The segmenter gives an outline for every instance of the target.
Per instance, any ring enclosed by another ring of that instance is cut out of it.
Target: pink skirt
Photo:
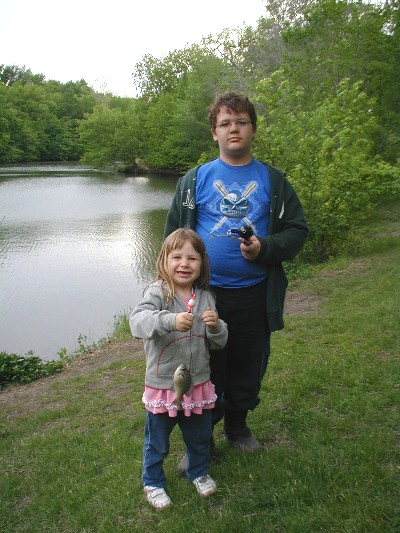
[[[142,400],[146,409],[154,414],[158,414],[168,412],[170,417],[176,417],[179,410],[183,410],[186,417],[192,414],[201,414],[203,409],[211,409],[215,406],[215,402],[217,398],[214,386],[210,380],[201,384],[195,385],[192,390],[190,395],[184,395],[179,406],[173,403],[176,397],[176,393],[169,389],[158,389],[150,387],[146,385],[143,395]]]

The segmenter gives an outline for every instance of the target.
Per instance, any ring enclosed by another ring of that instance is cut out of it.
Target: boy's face
[[[243,112],[235,113],[225,106],[223,106],[217,116],[216,127],[211,130],[214,141],[218,142],[221,158],[227,162],[249,158],[251,159],[251,144],[256,134],[247,112]]]

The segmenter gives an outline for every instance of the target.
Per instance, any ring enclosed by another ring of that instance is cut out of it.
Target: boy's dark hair
[[[210,125],[212,129],[216,129],[216,118],[222,107],[226,107],[233,112],[237,113],[244,112],[248,113],[248,114],[254,130],[257,126],[257,116],[254,105],[250,101],[247,96],[234,92],[227,92],[217,97],[209,108],[208,113]]]

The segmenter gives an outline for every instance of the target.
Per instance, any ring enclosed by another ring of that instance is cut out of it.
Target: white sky
[[[63,83],[83,79],[96,90],[109,91],[119,96],[134,97],[136,93],[131,75],[135,65],[147,53],[160,58],[174,50],[183,48],[188,44],[199,43],[201,38],[228,28],[235,28],[245,25],[255,27],[257,20],[265,14],[265,0],[249,0],[239,5],[241,9],[235,8],[233,0],[205,0],[193,2],[189,0],[114,0],[110,3],[97,0],[71,0],[64,2],[53,0],[0,0],[1,41],[0,64],[24,66],[35,74],[43,74],[47,80],[54,79]]]

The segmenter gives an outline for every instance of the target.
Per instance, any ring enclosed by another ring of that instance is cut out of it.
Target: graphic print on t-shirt
[[[217,198],[215,205],[210,207],[220,212],[222,216],[218,222],[213,227],[212,232],[219,229],[229,218],[238,219],[243,219],[249,226],[254,226],[247,216],[252,205],[249,199],[258,187],[257,181],[253,181],[241,188],[238,184],[232,184],[232,192],[229,192],[221,181],[216,180],[213,184],[214,188],[221,194],[222,198]]]

